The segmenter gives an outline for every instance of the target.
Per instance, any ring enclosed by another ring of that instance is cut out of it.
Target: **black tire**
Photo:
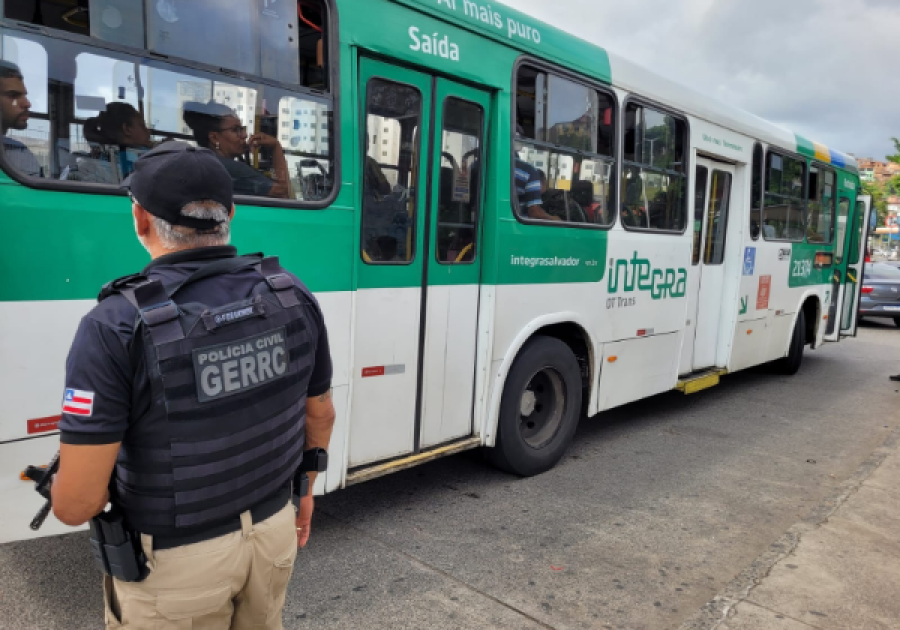
[[[900,317],[894,318],[894,322],[895,326],[900,327]]]
[[[506,381],[501,402],[496,446],[488,451],[488,458],[497,467],[508,472],[525,477],[540,474],[552,468],[563,456],[575,433],[582,408],[582,384],[580,367],[571,349],[563,342],[555,338],[538,336],[526,343],[515,360]]]
[[[782,374],[789,375],[795,375],[799,370],[802,363],[805,344],[805,313],[801,310],[798,314],[791,340],[789,352],[787,356],[775,362],[777,371]]]

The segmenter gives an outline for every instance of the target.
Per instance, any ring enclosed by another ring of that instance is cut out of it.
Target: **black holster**
[[[146,578],[149,571],[146,566],[146,557],[141,547],[138,534],[128,529],[125,524],[124,515],[121,510],[114,506],[108,511],[102,512],[90,521],[91,536],[90,541],[95,561],[102,572],[124,582],[139,582]]]
[[[295,473],[293,480],[293,492],[295,503],[308,494],[309,490],[309,481],[308,472],[325,472],[328,464],[328,457],[327,453],[324,449],[318,448],[308,450],[303,453],[303,457],[301,465]]]

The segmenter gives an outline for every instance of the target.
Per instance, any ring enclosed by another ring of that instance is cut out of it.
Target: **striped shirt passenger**
[[[515,161],[516,171],[515,169],[516,187],[519,205],[521,212],[525,215],[530,216],[530,209],[536,206],[541,206],[542,202],[541,187],[539,172],[533,166],[522,160],[517,158]]]
[[[523,160],[516,158],[515,163],[515,176],[519,210],[523,216],[528,218],[549,221],[561,221],[560,217],[549,214],[543,209],[543,192],[542,179],[543,173]]]

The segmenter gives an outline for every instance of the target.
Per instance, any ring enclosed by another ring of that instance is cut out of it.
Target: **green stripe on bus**
[[[797,144],[797,151],[802,155],[811,159],[815,159],[816,156],[815,149],[813,142],[795,133]]]
[[[130,204],[126,197],[41,191],[14,184],[1,186],[3,202],[0,206],[0,222],[7,240],[0,254],[0,267],[5,271],[0,287],[0,301],[32,301],[94,299],[103,284],[114,278],[139,271],[149,262],[149,257],[135,237]],[[332,207],[326,210],[306,210],[239,206],[235,217],[233,242],[241,252],[261,251],[278,256],[285,267],[298,275],[314,291],[351,291],[354,223],[352,208]]]

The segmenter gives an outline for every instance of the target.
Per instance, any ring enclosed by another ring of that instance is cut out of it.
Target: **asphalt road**
[[[311,545],[300,553],[285,609],[285,628],[677,628],[843,481],[900,425],[900,389],[886,377],[900,371],[900,331],[890,323],[876,321],[863,327],[858,338],[808,353],[800,374],[788,379],[759,369],[726,377],[720,386],[689,398],[672,392],[582,422],[573,447],[556,470],[525,481],[493,470],[474,451],[357,486],[318,501]],[[0,546],[0,628],[45,630],[102,627],[102,597],[84,534]]]

